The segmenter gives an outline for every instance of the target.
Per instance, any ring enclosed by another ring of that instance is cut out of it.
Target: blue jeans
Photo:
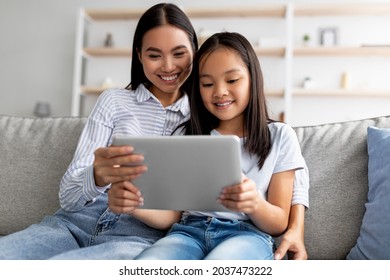
[[[273,259],[274,240],[271,236],[259,230],[249,221],[227,220],[209,217],[189,216],[182,218],[181,222],[173,225],[167,236],[159,240],[150,247],[146,248],[136,259],[186,260],[196,260],[203,259],[216,260],[237,259],[244,260]]]
[[[102,195],[96,202],[77,212],[68,212],[61,209],[57,211],[54,215],[45,217],[41,222],[33,225],[21,231],[0,238],[0,259],[120,259],[132,259],[143,250],[165,235],[165,232],[151,228],[138,220],[128,215],[117,215],[111,212],[107,205],[107,195]]]

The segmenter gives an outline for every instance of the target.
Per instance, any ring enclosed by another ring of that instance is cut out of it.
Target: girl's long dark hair
[[[213,35],[203,43],[194,58],[192,87],[190,97],[191,119],[184,124],[185,135],[191,135],[208,134],[219,125],[219,119],[209,112],[204,105],[200,95],[199,78],[199,62],[209,54],[218,49],[223,48],[236,52],[241,58],[248,69],[251,80],[250,91],[250,99],[247,107],[244,112],[244,122],[243,126],[246,137],[244,144],[244,149],[252,155],[256,155],[259,159],[257,164],[259,169],[263,166],[265,160],[269,154],[272,144],[268,123],[273,122],[269,117],[264,91],[263,77],[258,57],[250,43],[245,37],[238,33],[222,32]]]
[[[192,45],[194,54],[198,48],[198,42],[196,33],[188,17],[180,8],[173,4],[167,3],[161,3],[155,5],[150,8],[142,15],[137,24],[133,39],[131,69],[131,80],[126,89],[136,89],[141,84],[149,85],[150,82],[145,75],[143,69],[142,64],[138,56],[137,50],[140,51],[142,47],[142,40],[146,32],[154,28],[167,24],[177,27],[186,32]],[[191,79],[188,78],[181,88],[185,91],[184,92],[188,91],[188,87]]]

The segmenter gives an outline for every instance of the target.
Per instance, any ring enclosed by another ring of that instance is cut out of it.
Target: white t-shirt
[[[268,156],[264,163],[263,167],[259,170],[257,164],[258,160],[257,156],[253,157],[243,150],[243,145],[244,139],[241,139],[241,157],[242,171],[245,175],[256,183],[259,194],[266,199],[268,189],[272,175],[275,173],[291,170],[296,170],[307,169],[300,147],[297,137],[291,126],[280,122],[275,122],[268,125],[271,135],[272,147]],[[183,215],[192,215],[218,217],[218,218],[231,219],[245,220],[249,219],[246,214],[234,212],[213,212],[187,211]],[[213,130],[210,135],[220,135],[217,131]]]

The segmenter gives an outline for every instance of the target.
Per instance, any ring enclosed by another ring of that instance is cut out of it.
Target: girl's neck
[[[221,122],[219,126],[215,129],[219,133],[223,135],[235,135],[241,138],[244,138],[246,134],[243,127],[241,123],[239,125],[235,125],[229,122],[230,123]]]
[[[218,127],[215,129],[221,134],[226,135],[230,134],[231,135],[235,135],[243,139],[246,135],[246,130],[245,132],[244,128],[245,119],[242,113],[241,115],[237,116],[236,117],[224,120],[220,120]]]

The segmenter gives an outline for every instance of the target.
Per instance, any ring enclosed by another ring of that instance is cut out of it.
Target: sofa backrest
[[[44,215],[51,214],[59,208],[58,195],[59,183],[71,160],[82,129],[87,119],[70,117],[60,118],[28,118],[4,116],[0,116],[0,188],[1,192],[0,199],[0,236],[22,229],[33,223],[40,221]]]
[[[306,213],[305,228],[305,243],[310,259],[344,259],[357,240],[364,212],[368,188],[367,170],[368,162],[366,136],[368,126],[390,127],[390,116],[363,120],[295,128],[310,174],[310,207]],[[59,183],[71,160],[86,119],[69,117],[59,118],[28,118],[0,116],[0,236],[22,229],[41,220],[43,216],[54,213],[59,207],[58,199]]]
[[[310,177],[310,206],[306,213],[305,226],[305,242],[308,253],[310,259],[344,259],[357,240],[364,212],[368,189],[368,160],[366,139],[367,139],[367,126],[390,127],[390,116],[362,120],[295,128],[305,158],[309,169]]]

